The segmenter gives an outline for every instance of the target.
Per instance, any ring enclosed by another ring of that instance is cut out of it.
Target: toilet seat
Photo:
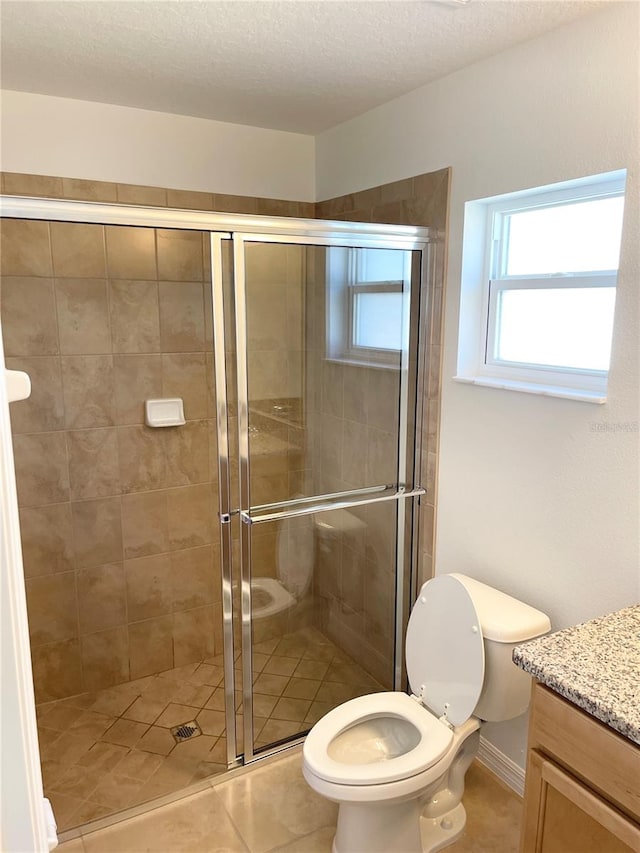
[[[303,750],[305,763],[314,774],[324,780],[344,785],[376,785],[401,780],[418,774],[435,764],[447,753],[453,741],[453,731],[414,699],[401,692],[386,692],[357,697],[332,710],[314,726],[306,739]],[[360,761],[341,760],[331,755],[338,738],[357,727],[363,727],[361,739],[353,732],[353,750],[349,749],[349,737],[345,748],[345,759],[354,757]],[[375,730],[380,721],[385,728],[384,720],[401,721],[400,725],[387,726],[389,734],[398,736],[387,741],[376,737]],[[372,731],[366,731],[366,723],[372,723]],[[357,748],[363,743],[363,749]]]

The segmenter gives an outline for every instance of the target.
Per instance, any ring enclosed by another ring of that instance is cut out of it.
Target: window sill
[[[368,361],[337,357],[338,356],[333,356],[329,357],[325,357],[324,362],[366,368],[375,368],[390,371],[398,372],[400,369],[400,362],[393,364],[375,361]]]
[[[466,384],[537,395],[560,398],[600,405],[605,403],[607,399],[605,392],[572,389],[561,386],[547,385],[530,382],[511,380],[510,379],[479,376],[474,377],[460,376],[453,376],[454,381]]]

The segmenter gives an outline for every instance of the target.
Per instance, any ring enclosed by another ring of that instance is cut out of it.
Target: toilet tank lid
[[[551,628],[549,617],[542,612],[504,593],[463,574],[452,573],[465,587],[471,596],[480,622],[484,639],[501,643],[518,643],[547,633]]]
[[[337,509],[320,512],[316,515],[314,521],[316,529],[320,532],[350,533],[356,531],[362,530],[367,526],[364,522],[351,513],[344,509]]]

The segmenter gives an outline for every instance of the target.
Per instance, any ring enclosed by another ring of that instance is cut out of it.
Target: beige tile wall
[[[27,370],[32,379],[32,397],[11,407],[29,617],[37,698],[44,701],[104,687],[214,655],[221,633],[215,453],[214,406],[208,387],[206,352],[211,349],[210,312],[206,312],[207,245],[199,233],[97,225],[4,220],[2,224],[2,326],[8,367]],[[144,425],[145,398],[182,396],[187,422],[184,427],[155,430]]]
[[[0,176],[0,188],[4,194],[116,203],[214,211],[221,212],[315,218],[315,203],[214,193],[188,191],[155,187],[47,176],[2,172]]]
[[[298,427],[286,414],[280,415],[274,407],[279,402],[291,401],[297,412],[303,410],[305,356],[303,336],[304,324],[304,250],[301,246],[270,244],[247,244],[245,259],[246,293],[250,445],[252,458],[251,481],[251,501],[256,504],[286,500],[295,494],[305,467],[304,429]]]

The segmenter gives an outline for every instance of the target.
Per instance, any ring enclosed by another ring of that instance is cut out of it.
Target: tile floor
[[[219,656],[106,689],[40,705],[37,709],[45,795],[51,800],[60,832],[178,790],[192,783],[226,771],[226,752],[222,656]],[[256,748],[304,732],[330,709],[354,696],[385,689],[314,628],[303,630],[254,645],[254,732]],[[196,719],[203,733],[177,744],[170,728]],[[241,705],[240,693],[236,693],[237,707]]]
[[[301,754],[299,748],[283,757],[240,775],[213,779],[208,789],[103,830],[85,834],[60,846],[58,853],[211,853],[222,851],[229,853],[269,853],[275,851],[294,853],[330,853],[338,807],[315,794],[304,782],[301,772]],[[517,853],[522,800],[504,787],[483,766],[476,763],[468,771],[465,803],[468,818],[464,837],[447,849],[453,853]]]

